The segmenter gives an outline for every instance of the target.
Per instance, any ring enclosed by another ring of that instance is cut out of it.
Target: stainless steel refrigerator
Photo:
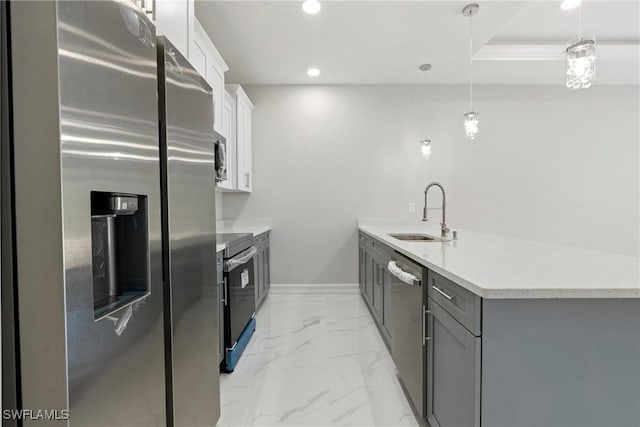
[[[2,290],[11,293],[13,313],[3,313],[3,321],[3,354],[13,355],[13,366],[3,364],[3,371],[12,369],[16,377],[12,393],[14,404],[19,408],[57,410],[62,419],[67,408],[71,418],[58,423],[79,426],[165,426],[168,420],[165,387],[165,347],[158,109],[157,49],[154,26],[129,0],[118,1],[16,2],[7,3],[10,28],[9,94],[5,97],[7,129],[3,129],[3,166],[2,197],[3,274]],[[24,425],[50,425],[52,421],[26,421]]]
[[[168,389],[171,399],[172,417],[176,426],[214,426],[220,415],[219,368],[218,362],[219,306],[216,267],[215,192],[216,173],[215,143],[224,139],[213,131],[213,101],[211,88],[182,55],[164,37],[158,37],[159,100],[160,112],[163,235],[165,280],[165,322],[167,341],[167,369]]]

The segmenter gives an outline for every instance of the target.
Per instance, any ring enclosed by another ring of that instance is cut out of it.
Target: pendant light
[[[566,88],[573,90],[590,88],[596,77],[596,69],[595,62],[596,58],[595,49],[595,38],[587,39],[582,38],[582,4],[578,5],[578,36],[569,41],[566,51],[567,70],[566,73]]]
[[[474,3],[464,6],[462,13],[464,16],[469,17],[469,67],[470,71],[469,88],[470,111],[464,114],[464,129],[466,138],[470,140],[474,140],[479,132],[479,113],[473,109],[473,69],[472,64],[473,42],[473,32],[472,19],[473,15],[477,14],[479,10],[479,5]]]
[[[427,139],[424,139],[420,141],[421,152],[423,157],[427,160],[429,160],[431,155],[432,149],[431,144],[431,140]],[[423,64],[418,67],[420,71],[424,72],[424,102],[426,108],[427,98],[427,72],[432,69],[431,64]]]

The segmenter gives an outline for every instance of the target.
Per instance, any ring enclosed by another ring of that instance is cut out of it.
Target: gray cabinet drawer
[[[481,298],[451,281],[434,272],[429,269],[427,294],[468,330],[476,336],[481,336]]]

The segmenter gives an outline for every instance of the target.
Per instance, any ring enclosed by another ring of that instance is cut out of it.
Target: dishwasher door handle
[[[396,261],[390,261],[387,266],[388,269],[391,274],[402,282],[409,285],[417,286],[421,286],[421,280],[413,274],[406,272],[399,267]]]

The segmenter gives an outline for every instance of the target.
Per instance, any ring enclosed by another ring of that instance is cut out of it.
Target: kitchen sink
[[[426,234],[389,234],[389,236],[403,241],[422,242],[443,242],[447,240],[434,236]]]

